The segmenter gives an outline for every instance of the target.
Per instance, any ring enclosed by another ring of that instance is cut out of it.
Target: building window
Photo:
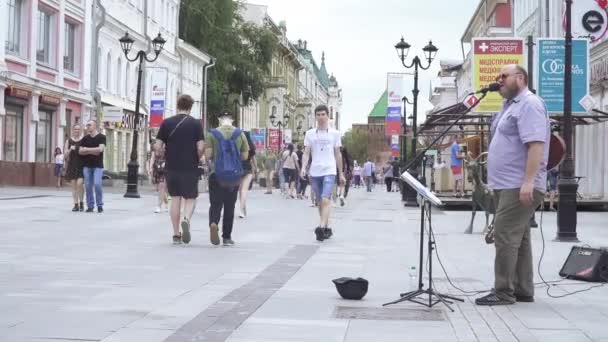
[[[20,42],[21,22],[21,18],[22,0],[8,0],[8,34],[5,46],[6,51],[10,53],[19,54],[20,52]]]
[[[46,64],[50,64],[50,41],[51,37],[50,33],[51,27],[51,14],[45,12],[39,9],[38,10],[37,18],[38,38],[36,54],[37,61]]]
[[[66,109],[65,112],[66,130],[65,128],[64,140],[68,140],[71,136],[72,126],[76,123],[73,123],[72,110],[70,109]]]
[[[118,96],[122,96],[122,62],[120,58],[119,58],[117,62],[117,66],[116,83],[116,93]]]
[[[23,133],[23,107],[21,107],[6,105],[6,115],[4,116],[3,129],[3,156],[5,161],[22,161]]]
[[[111,57],[110,53],[107,54],[106,69],[106,80],[105,85],[106,91],[111,93],[111,84],[112,64]]]
[[[75,73],[75,59],[76,29],[76,25],[68,22],[65,23],[64,42],[64,48],[63,65],[64,69],[72,73]]]
[[[52,113],[45,111],[39,111],[39,120],[36,124],[36,128],[35,159],[36,162],[50,162],[52,157],[51,155],[53,150],[52,147]]]

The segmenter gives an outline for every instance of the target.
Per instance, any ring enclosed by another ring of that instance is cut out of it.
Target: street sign
[[[118,122],[122,122],[123,120],[124,112],[123,114],[123,109],[121,107],[105,106],[103,107],[102,116],[102,121],[105,122],[113,123]]]
[[[559,39],[539,38],[537,45],[536,67],[538,76],[536,89],[538,94],[546,103],[548,112],[553,113],[563,113],[564,99],[565,39]],[[589,94],[589,64],[588,43],[587,39],[574,39],[572,43],[572,112],[580,114],[587,112],[587,109],[580,102]]]
[[[574,38],[588,38],[592,46],[594,46],[602,42],[608,38],[608,1],[604,0],[577,0],[572,2],[572,8],[571,17],[573,18],[572,23],[572,34]],[[565,12],[564,15],[564,25],[563,30],[565,33]]]
[[[473,66],[473,70],[472,74],[473,78],[473,89],[479,89],[484,88],[495,81],[501,70],[505,66],[511,64],[516,64],[523,65],[524,61],[523,51],[524,39],[514,38],[473,38]],[[497,92],[490,92],[473,111],[478,112],[497,112],[501,110],[503,99]]]

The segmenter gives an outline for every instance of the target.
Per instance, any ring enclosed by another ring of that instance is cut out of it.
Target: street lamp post
[[[407,139],[407,114],[406,105],[409,104],[413,104],[413,102],[410,102],[408,98],[404,95],[402,99],[403,103],[403,137],[402,142],[403,146],[401,148],[401,160],[404,166],[406,164],[407,160],[407,152],[406,147],[407,147],[406,143]]]
[[[577,199],[576,197],[578,185],[574,177],[574,162],[572,156],[572,103],[572,47],[571,14],[572,0],[566,0],[565,23],[566,27],[565,44],[564,94],[563,121],[563,136],[566,146],[566,154],[564,162],[560,169],[560,175],[558,184],[559,198],[559,203],[557,215],[557,220],[558,230],[556,239],[559,241],[578,241],[576,229],[577,223]]]
[[[138,148],[138,126],[140,114],[141,81],[142,79],[142,67],[144,60],[151,63],[156,61],[166,41],[162,37],[159,32],[158,36],[152,41],[154,52],[153,58],[148,58],[147,54],[144,50],[139,50],[134,58],[132,59],[128,56],[134,42],[127,31],[124,36],[119,39],[121,46],[126,58],[130,62],[139,62],[138,69],[138,73],[135,108],[135,118],[133,128],[133,132],[132,147],[129,161],[127,166],[128,170],[127,175],[127,190],[123,197],[132,198],[140,198],[138,191],[138,173],[139,165],[137,160]]]
[[[426,61],[428,62],[426,66],[424,66],[422,61],[416,54],[410,64],[406,64],[405,60],[409,52],[411,45],[404,41],[403,36],[400,41],[395,46],[399,58],[406,69],[414,68],[414,89],[412,90],[413,96],[413,111],[412,132],[413,136],[411,146],[413,158],[416,154],[417,144],[417,124],[418,96],[419,92],[418,83],[418,79],[419,69],[426,70],[429,68],[438,50],[436,46],[433,45],[431,40],[422,50],[424,51]],[[405,206],[417,206],[417,195],[415,190],[406,184],[403,188],[402,198]],[[412,167],[408,172],[414,177],[418,177],[416,162],[413,160]]]
[[[276,114],[272,113],[269,118],[272,126],[274,127],[278,127],[279,129],[279,137],[280,135],[279,144],[279,153],[282,149],[282,140],[284,139],[283,134],[283,127],[288,125],[290,117],[288,113],[283,114],[283,120],[277,120]]]

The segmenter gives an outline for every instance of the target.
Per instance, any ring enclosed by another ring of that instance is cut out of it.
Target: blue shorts
[[[327,199],[331,199],[331,196],[333,192],[334,187],[336,183],[336,175],[325,175],[327,176],[315,177],[310,177],[312,190],[314,191],[317,201],[320,202],[323,198]]]

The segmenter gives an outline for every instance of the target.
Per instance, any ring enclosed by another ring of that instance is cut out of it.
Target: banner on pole
[[[265,147],[266,134],[266,130],[263,128],[255,128],[250,131],[250,136],[256,148],[256,150],[263,150]]]
[[[385,135],[389,136],[401,133],[401,129],[402,99],[404,95],[404,74],[398,73],[387,73],[387,111],[385,121]]]
[[[268,134],[269,140],[268,144],[269,149],[276,151],[278,151],[280,147],[281,134],[279,129],[268,129]]]
[[[150,127],[160,127],[161,124],[164,118],[166,98],[168,72],[166,68],[158,68],[149,68],[151,72],[150,77]]]
[[[537,81],[536,89],[539,96],[545,101],[549,113],[563,113],[564,101],[564,93],[565,85],[564,81],[565,61],[565,39],[559,39],[539,38],[537,45],[538,46],[536,59]],[[572,112],[580,114],[588,112],[585,108],[583,100],[589,94],[589,60],[588,39],[573,39],[572,46]]]
[[[495,82],[497,77],[504,66],[511,64],[523,65],[524,62],[523,49],[524,44],[523,39],[513,38],[473,38],[473,70],[472,74],[473,78],[473,89],[480,89],[488,86],[488,84]],[[474,110],[476,112],[497,112],[501,109],[503,100],[499,93],[490,91]]]

